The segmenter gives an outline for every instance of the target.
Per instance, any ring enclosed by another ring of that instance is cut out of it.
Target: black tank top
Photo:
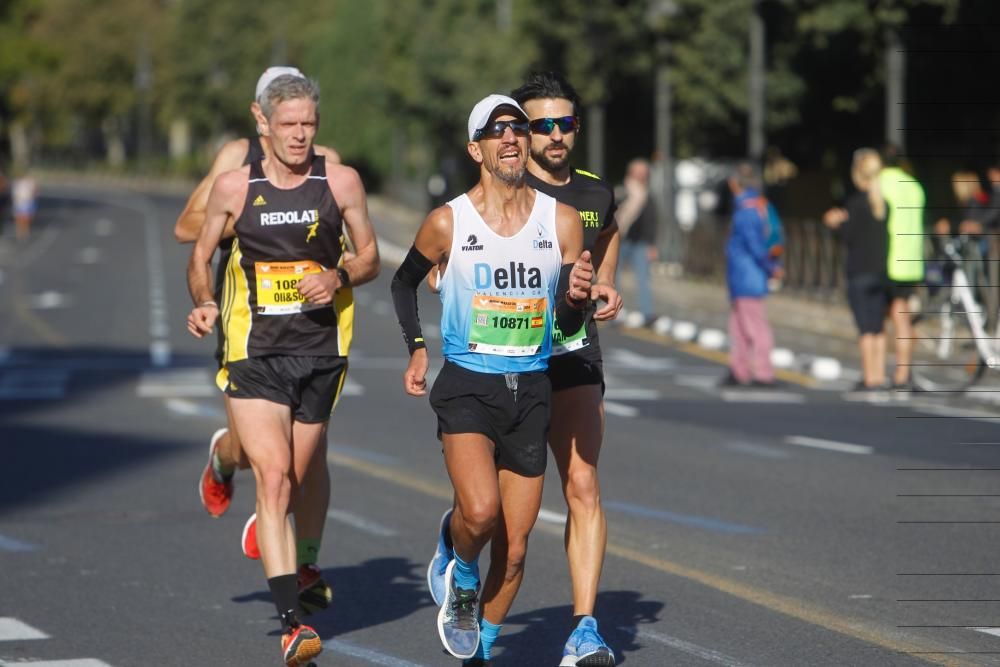
[[[222,293],[226,269],[232,250],[234,238],[221,239],[219,246],[219,258],[216,267],[215,278],[214,282],[215,288],[215,300],[220,303],[223,297]],[[253,136],[248,139],[249,144],[247,153],[242,164],[244,166],[264,159],[265,155],[259,136]]]
[[[275,354],[298,356],[346,356],[350,344],[353,315],[353,300],[350,288],[340,289],[332,305],[318,306],[304,302],[295,287],[303,275],[340,266],[343,250],[343,220],[326,178],[325,157],[314,156],[309,177],[297,187],[285,190],[274,186],[264,175],[260,160],[251,163],[246,200],[241,214],[235,224],[236,237],[226,272],[222,314],[226,340],[225,362]]]

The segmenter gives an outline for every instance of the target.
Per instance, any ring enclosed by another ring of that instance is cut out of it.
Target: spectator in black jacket
[[[836,230],[846,244],[846,267],[848,300],[858,329],[863,378],[856,389],[862,390],[884,390],[886,383],[886,339],[883,328],[884,321],[891,298],[886,267],[888,250],[887,215],[887,204],[880,191],[878,175],[883,167],[878,152],[870,147],[855,150],[852,166],[851,177],[857,190],[848,197],[843,208],[831,208],[822,218],[826,225]]]

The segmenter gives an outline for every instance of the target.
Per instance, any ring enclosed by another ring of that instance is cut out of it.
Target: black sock
[[[296,574],[288,574],[267,579],[275,606],[282,621],[282,629],[287,629],[297,623],[296,611],[298,607],[298,587]]]
[[[587,615],[574,615],[572,618],[572,626],[571,631],[577,628],[579,624]]]

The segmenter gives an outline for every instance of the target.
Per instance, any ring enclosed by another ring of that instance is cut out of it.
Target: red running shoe
[[[246,557],[255,560],[260,559],[260,553],[257,542],[256,531],[257,516],[255,512],[248,519],[243,530],[241,543],[243,552]]]
[[[201,476],[199,487],[199,495],[202,503],[208,513],[214,518],[218,518],[228,510],[233,494],[233,486],[232,479],[222,482],[217,481],[214,474],[213,465],[214,454],[219,440],[229,431],[224,428],[215,432],[210,441],[208,461]]]
[[[298,624],[281,635],[281,643],[284,661],[287,667],[304,667],[309,664],[311,660],[320,654],[322,650],[322,641],[313,628],[303,624]]]

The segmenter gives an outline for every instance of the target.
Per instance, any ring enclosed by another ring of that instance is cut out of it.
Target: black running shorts
[[[447,360],[435,381],[430,396],[430,403],[438,418],[438,437],[444,434],[480,433],[495,443],[495,457],[498,468],[504,468],[526,477],[537,477],[545,474],[551,393],[551,387],[547,374],[543,371],[518,374],[488,374],[470,371]]]
[[[884,276],[877,274],[859,274],[848,278],[847,293],[850,307],[860,334],[880,334],[883,330],[883,325],[891,298],[888,282]]]
[[[245,359],[227,364],[228,382],[225,391],[232,398],[258,398],[290,407],[294,418],[300,423],[322,423],[328,420],[345,382],[348,363],[347,357],[333,356],[296,356],[274,355]]]
[[[603,364],[601,360],[589,360],[577,354],[569,353],[550,357],[548,373],[553,392],[580,386],[593,385],[600,385],[602,397],[605,391]]]

